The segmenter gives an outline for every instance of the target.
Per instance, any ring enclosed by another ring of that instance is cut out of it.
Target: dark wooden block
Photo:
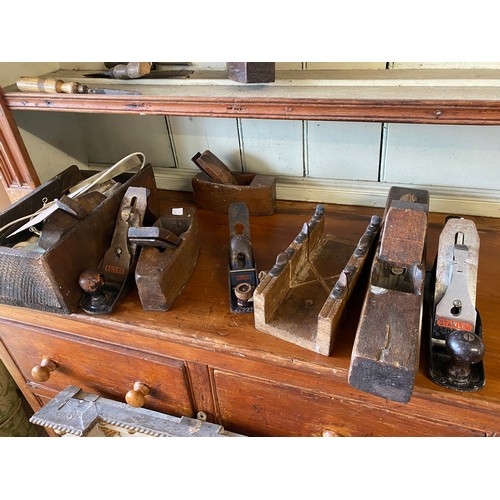
[[[270,215],[274,213],[276,201],[276,177],[247,172],[231,172],[238,184],[225,184],[212,181],[207,174],[201,172],[193,177],[192,182],[193,193],[195,201],[197,207],[223,213],[227,213],[231,204],[238,202],[242,202],[246,204],[250,215]]]
[[[87,217],[77,223],[46,249],[13,248],[9,246],[17,241],[28,237],[30,233],[26,230],[13,237],[11,241],[7,236],[26,221],[21,221],[0,233],[0,302],[7,304],[46,311],[68,314],[76,311],[83,293],[78,282],[79,274],[85,269],[97,267],[110,243],[121,199],[129,186],[146,186],[150,191],[148,206],[153,214],[158,214],[159,206],[155,180],[151,165],[148,165],[135,174],[125,172],[114,179],[121,184],[112,194],[97,205]],[[42,199],[52,200],[61,197],[69,188],[96,172],[79,170],[74,164],[42,185],[0,214],[0,228],[5,225],[42,207]]]
[[[269,83],[275,81],[275,62],[227,62],[227,72],[228,78],[240,83]]]
[[[143,243],[135,272],[135,278],[141,304],[145,311],[168,311],[184,288],[191,277],[196,264],[199,252],[199,241],[196,209],[189,207],[180,207],[171,209],[160,217],[155,225],[159,229],[165,229],[171,232],[173,241],[176,235],[179,239],[173,244],[156,245],[155,243]]]
[[[389,192],[380,239],[371,269],[369,282],[353,347],[349,373],[349,384],[362,391],[396,402],[406,403],[410,400],[418,367],[421,335],[424,289],[425,265],[425,244],[429,198],[427,191],[393,187]]]

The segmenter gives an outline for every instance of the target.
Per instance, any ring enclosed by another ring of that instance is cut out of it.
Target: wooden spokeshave
[[[324,205],[318,205],[314,214],[286,250],[278,255],[275,264],[262,279],[254,294],[254,317],[256,329],[326,356],[330,355],[336,336],[342,324],[349,299],[354,289],[378,233],[381,218],[374,215],[358,243],[329,235],[323,236],[325,214]]]
[[[429,193],[424,190],[390,187],[382,223],[381,234],[371,268],[368,288],[365,297],[353,347],[348,380],[350,385],[362,391],[396,402],[407,403],[411,397],[419,361],[425,278],[425,243],[428,220]]]

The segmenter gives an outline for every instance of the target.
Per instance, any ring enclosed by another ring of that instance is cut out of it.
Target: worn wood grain
[[[232,184],[215,182],[208,177],[208,175],[202,172],[194,176],[192,180],[192,187],[194,197],[197,207],[223,213],[227,213],[231,204],[239,202],[245,203],[251,215],[270,215],[274,212],[276,200],[276,178],[272,176],[257,174],[249,172],[232,172],[232,176],[238,184]]]
[[[11,201],[16,201],[20,198],[10,191],[19,189],[23,196],[40,184],[40,180],[27,151],[26,147],[23,141],[11,110],[6,101],[1,88],[0,89],[0,173],[1,180],[8,194]]]
[[[322,205],[318,205],[314,214],[304,225],[294,240],[277,256],[275,264],[256,288],[253,298],[255,327],[259,330],[327,356],[332,350],[337,332],[341,329],[344,312],[358,280],[378,229],[378,219],[376,227],[371,227],[372,220],[359,242],[346,240],[331,234],[323,234],[326,216]]]
[[[486,217],[473,217],[481,237],[480,263],[478,272],[477,307],[481,312],[484,330],[486,386],[476,393],[460,394],[435,385],[426,374],[426,349],[419,350],[421,357],[411,400],[408,405],[386,400],[358,390],[348,384],[348,368],[363,297],[357,294],[331,355],[326,357],[256,330],[251,315],[234,315],[229,312],[227,288],[227,215],[199,209],[200,251],[198,262],[191,278],[169,312],[143,312],[136,290],[132,290],[113,315],[97,317],[80,313],[61,315],[0,304],[0,337],[4,340],[5,331],[11,340],[17,334],[23,355],[5,348],[0,355],[24,392],[39,400],[56,392],[28,381],[18,368],[27,356],[27,367],[39,362],[31,349],[30,330],[50,348],[52,336],[62,339],[63,351],[71,363],[78,354],[95,346],[112,352],[119,351],[120,357],[107,357],[112,366],[104,370],[117,387],[128,380],[133,361],[140,358],[146,374],[164,373],[155,364],[171,366],[166,358],[185,362],[188,383],[179,381],[179,385],[187,384],[194,409],[205,411],[228,429],[251,435],[320,435],[324,432],[342,435],[494,435],[500,432],[500,333],[496,316],[500,294],[497,284],[500,278],[500,268],[495,264],[500,250],[500,220]],[[297,228],[309,217],[317,204],[279,201],[273,216],[251,217],[252,241],[256,260],[262,269],[271,269],[277,255],[296,235]],[[356,241],[375,209],[364,207],[329,205],[325,209],[333,215],[325,221],[325,231]],[[430,213],[427,235],[427,264],[432,265],[446,214]],[[184,203],[195,205],[190,193],[160,192],[163,207]],[[107,389],[94,381],[99,370],[100,358],[86,356],[93,378],[86,383],[90,390],[104,393]],[[172,394],[175,399],[157,405],[179,412],[187,411],[182,398],[164,382],[165,394]]]
[[[196,210],[192,207],[175,207],[167,210],[157,221],[158,227],[166,229],[179,238],[179,244],[175,246],[171,245],[160,247],[154,244],[142,244],[135,272],[135,281],[143,309],[147,311],[168,311],[172,306],[191,276],[197,261],[199,250],[199,236]]]
[[[410,400],[419,363],[424,295],[425,263],[425,250],[429,196],[428,191],[392,187],[388,196],[379,243],[372,263],[369,282],[362,309],[352,352],[349,373],[349,383],[358,389],[389,400],[406,403]]]
[[[3,230],[0,249],[0,295],[3,302],[32,308],[65,313],[76,312],[82,293],[77,280],[79,275],[84,269],[97,267],[110,241],[116,218],[116,214],[123,194],[129,186],[140,185],[148,188],[150,192],[148,203],[152,214],[158,214],[159,207],[155,181],[151,165],[146,165],[143,169],[135,174],[123,174],[115,179],[121,183],[111,196],[105,199],[85,218],[74,225],[42,253],[24,249],[16,249],[9,246],[26,237],[26,232],[20,233],[10,240],[6,237],[11,231],[21,226],[24,221]],[[20,200],[0,215],[0,227],[5,225],[23,216],[29,215],[41,208],[43,199],[52,200],[61,196],[69,188],[90,175],[88,171],[81,171],[73,165],[54,178],[40,186],[29,196]],[[23,287],[13,287],[12,282],[23,282]]]

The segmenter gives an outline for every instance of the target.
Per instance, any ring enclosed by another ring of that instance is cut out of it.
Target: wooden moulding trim
[[[12,189],[20,188],[24,190],[28,189],[32,189],[40,185],[40,181],[32,163],[15,121],[0,89],[0,170],[2,177],[2,181],[8,193]]]
[[[288,119],[406,123],[500,125],[500,101],[442,100],[404,100],[292,99],[271,98],[267,99],[194,97],[143,96],[139,98],[127,96],[104,96],[63,94],[50,96],[31,93],[11,93],[6,95],[6,101],[11,109],[28,109],[98,113],[155,114],[210,117]]]

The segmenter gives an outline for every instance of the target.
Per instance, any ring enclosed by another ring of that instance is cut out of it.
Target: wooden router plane
[[[323,236],[325,214],[323,205],[318,205],[314,214],[287,249],[278,255],[274,266],[261,280],[253,295],[255,328],[259,330],[318,353],[328,356],[331,352],[337,333],[344,317],[345,308],[358,279],[379,229],[380,220],[378,216],[373,216],[367,228],[358,243],[337,238],[331,235]]]
[[[406,403],[410,400],[418,367],[423,308],[425,273],[425,244],[429,199],[428,191],[396,187],[392,187],[389,192],[383,218],[380,238],[370,272],[370,278],[353,347],[349,375],[349,384],[360,390],[393,401]]]

